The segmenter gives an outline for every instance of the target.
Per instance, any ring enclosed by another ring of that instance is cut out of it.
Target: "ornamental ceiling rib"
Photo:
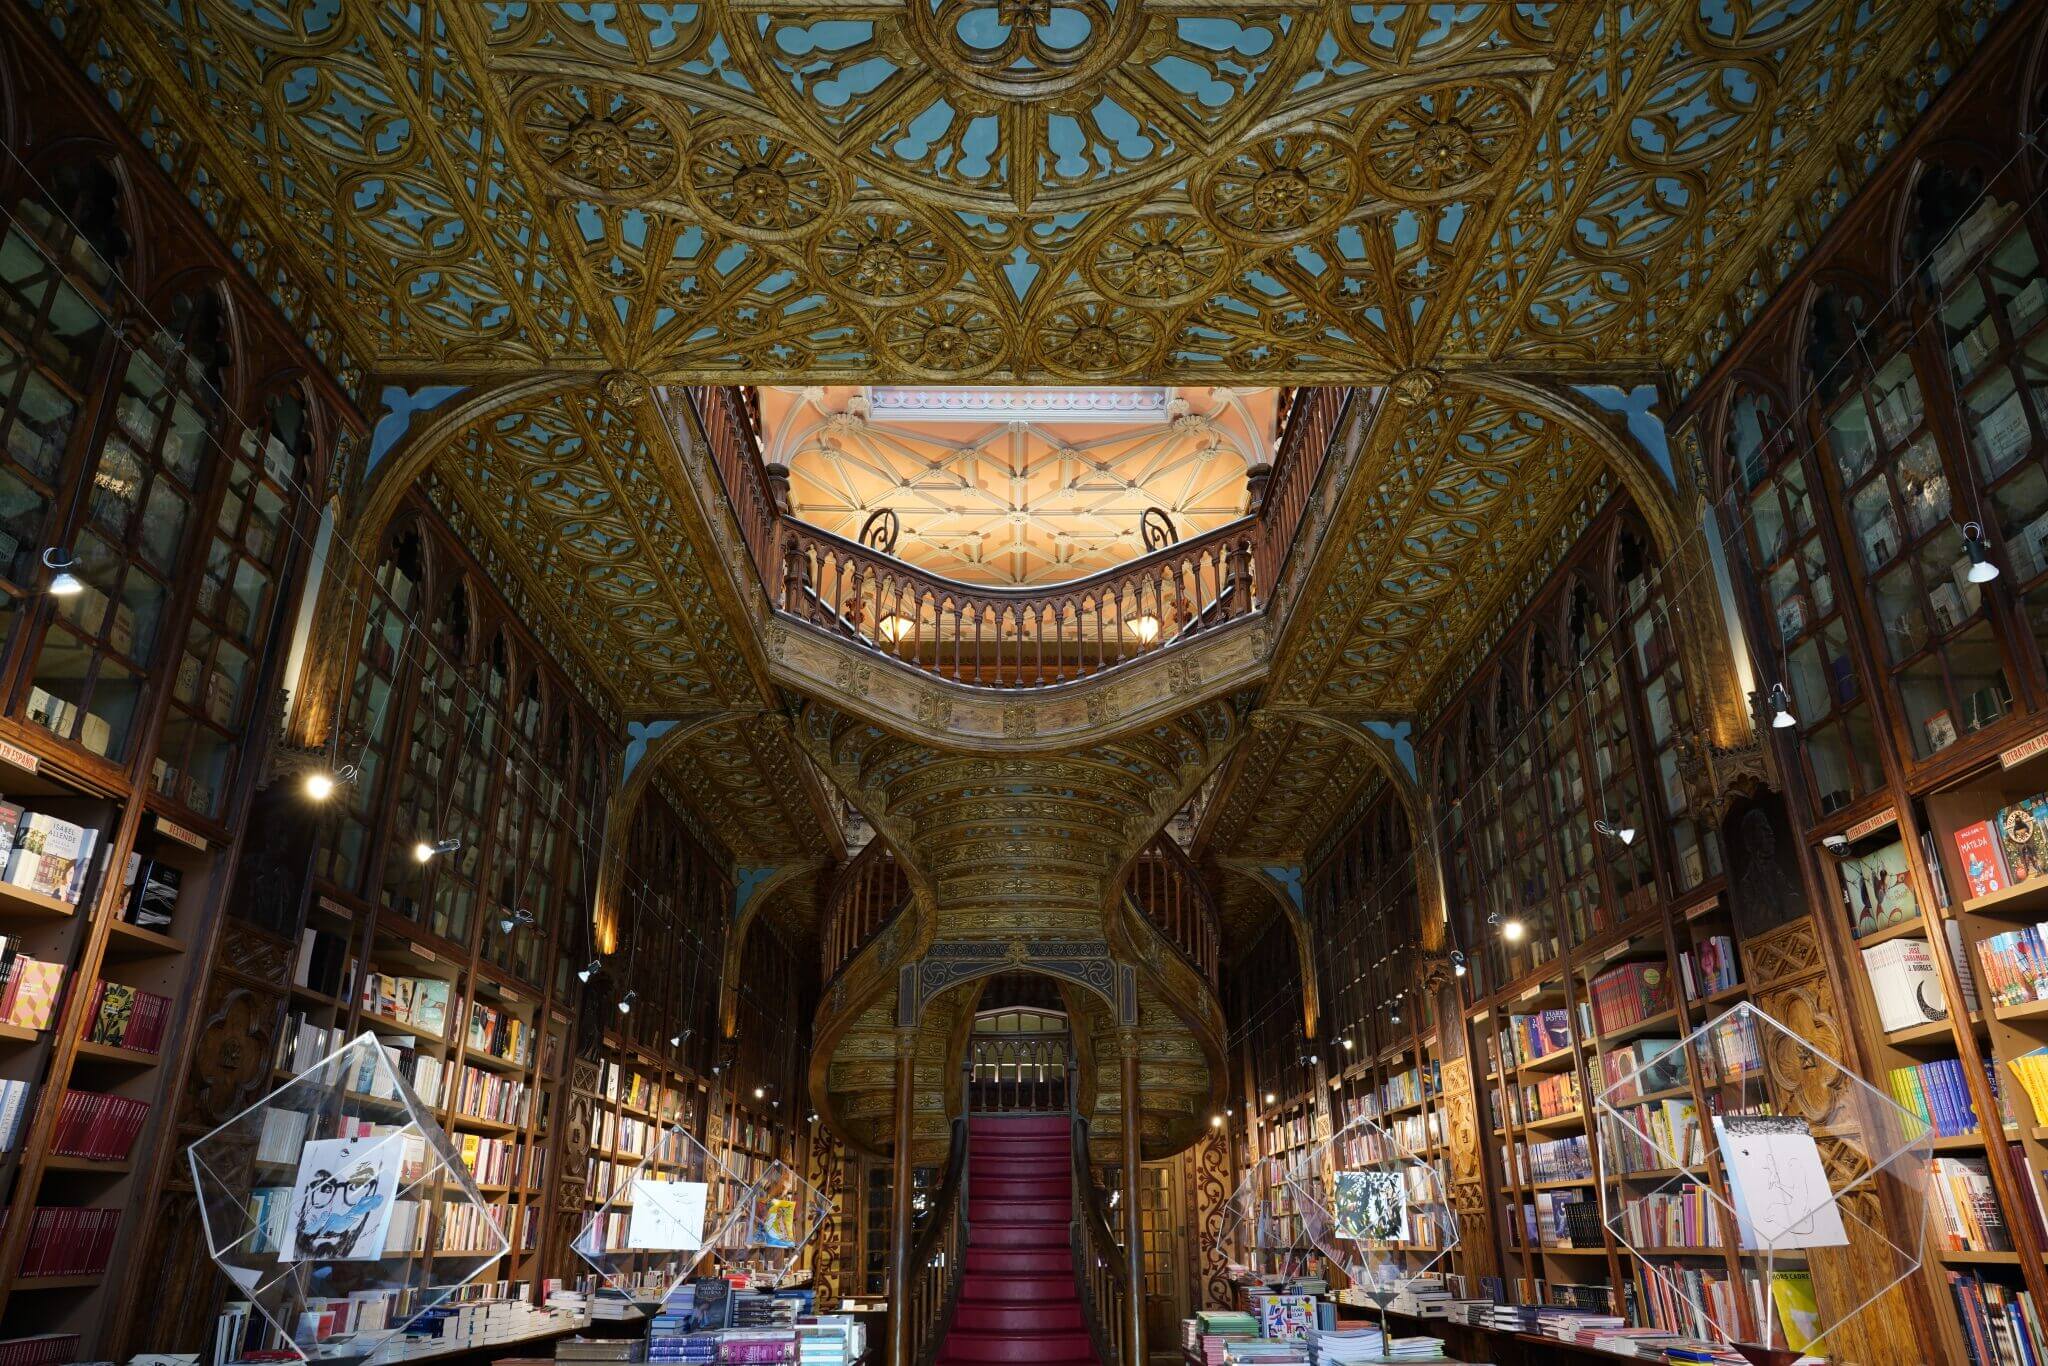
[[[1712,358],[1983,35],[1999,1],[1873,6],[1857,0],[1331,5],[1265,0],[1230,7],[1101,0],[1054,7],[1004,0],[816,6],[783,0],[591,5],[153,0],[101,6],[44,2],[50,23],[68,33],[92,24],[110,45],[98,80],[143,72],[152,109],[213,150],[223,187],[256,210],[373,370],[390,376],[632,368],[659,382],[903,380],[1364,381],[1420,365],[1701,366]]]

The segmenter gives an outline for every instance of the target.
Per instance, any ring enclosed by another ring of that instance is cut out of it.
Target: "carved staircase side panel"
[[[1836,1063],[1846,1055],[1845,1022],[1826,971],[1824,948],[1810,915],[1743,941],[1755,1006],[1797,1038],[1773,1034],[1763,1052],[1771,1098],[1780,1113],[1802,1117],[1818,1132],[1853,1121],[1853,1109],[1845,1103],[1846,1078]],[[1868,1366],[1922,1366],[1930,1357],[1921,1339],[1909,1279],[1889,1291],[1828,1336],[1832,1358]],[[1893,1275],[1891,1258],[1847,1220],[1853,1240],[1847,1248],[1810,1250],[1808,1263],[1823,1320],[1845,1313]],[[1819,1144],[1831,1178],[1855,1179],[1863,1160],[1853,1144],[1823,1134]],[[1875,1190],[1860,1189],[1848,1198],[1864,1218],[1882,1226]],[[1896,1214],[1919,1217],[1922,1210],[1895,1210]]]

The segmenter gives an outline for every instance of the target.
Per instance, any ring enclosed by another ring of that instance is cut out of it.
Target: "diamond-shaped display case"
[[[669,1123],[653,1134],[648,1154],[629,1170],[614,1166],[615,1183],[574,1240],[573,1248],[612,1291],[660,1300],[722,1246],[733,1223],[747,1208],[747,1186],[722,1162],[679,1124]]]
[[[1243,1283],[1286,1284],[1309,1274],[1309,1262],[1314,1251],[1292,1209],[1292,1198],[1282,1178],[1276,1180],[1265,1168],[1271,1164],[1261,1163],[1248,1173],[1225,1204],[1218,1240],[1233,1279]]]
[[[187,1152],[211,1257],[271,1329],[266,1349],[288,1351],[301,1359],[346,1363],[366,1360],[398,1332],[492,1266],[511,1246],[496,1209],[484,1199],[448,1137],[399,1072],[393,1051],[365,1032],[190,1145]]]
[[[748,1272],[757,1284],[780,1285],[788,1281],[804,1249],[834,1211],[834,1202],[783,1162],[772,1159],[757,1173],[755,1181],[743,1190],[738,1211],[714,1250],[727,1272]]]
[[[1778,1020],[1746,1001],[1676,1041],[1639,1038],[1606,1056],[1596,1106],[1604,1224],[1645,1269],[1645,1300],[1662,1327],[1726,1343],[1754,1362],[1789,1362],[1805,1351],[1824,1355],[1827,1335],[1921,1268],[1925,1250],[1935,1134],[1930,1126]]]
[[[1374,1118],[1359,1115],[1323,1142],[1311,1145],[1292,1166],[1287,1179],[1308,1240],[1365,1295],[1383,1309],[1419,1279],[1436,1275],[1460,1240],[1460,1223],[1449,1202],[1447,1184],[1437,1164],[1412,1150]]]

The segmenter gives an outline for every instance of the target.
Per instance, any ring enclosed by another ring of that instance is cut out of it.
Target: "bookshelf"
[[[0,229],[0,692],[0,801],[92,832],[88,877],[68,896],[14,885],[0,891],[0,930],[11,950],[62,975],[56,1013],[45,1021],[0,1023],[0,1081],[29,1088],[0,1161],[0,1342],[47,1333],[71,1342],[72,1355],[112,1355],[154,1276],[138,1274],[161,1194],[178,1179],[168,1159],[198,1024],[179,1004],[200,998],[273,722],[265,702],[284,664],[280,644],[306,578],[305,543],[319,514],[302,491],[324,486],[335,441],[362,422],[349,401],[239,270],[223,271],[196,214],[125,135],[110,134],[104,102],[73,79],[54,79],[37,98],[55,147],[33,169],[49,200],[24,176],[8,177],[7,225]],[[52,1257],[37,1221],[80,1224],[91,1210],[113,1211],[97,1246]],[[58,595],[39,557],[46,548],[72,555],[81,591]],[[134,905],[134,888],[150,889],[146,914]],[[145,221],[150,251],[131,250]]]

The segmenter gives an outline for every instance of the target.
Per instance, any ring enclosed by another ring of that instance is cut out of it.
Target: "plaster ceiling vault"
[[[1155,391],[1159,401],[1133,416],[1112,411],[1107,417],[1054,413],[1017,416],[993,393],[986,404],[935,412],[877,395],[874,408],[865,388],[838,387],[821,390],[766,390],[761,400],[765,453],[791,470],[791,511],[805,521],[851,540],[859,536],[871,514],[891,511],[901,520],[896,556],[937,575],[973,584],[1030,585],[1065,581],[1116,566],[1145,553],[1140,517],[1164,514],[1180,537],[1206,532],[1247,514],[1246,469],[1270,459],[1276,395],[1273,390],[1181,389]]]

